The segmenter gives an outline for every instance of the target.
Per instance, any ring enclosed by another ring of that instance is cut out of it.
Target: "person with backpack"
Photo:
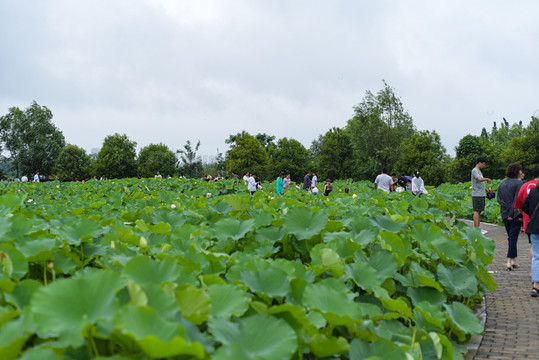
[[[331,183],[331,181],[328,177],[328,179],[326,179],[326,182],[324,186],[324,191],[323,195],[326,196],[328,196],[331,191],[333,190],[333,187]]]

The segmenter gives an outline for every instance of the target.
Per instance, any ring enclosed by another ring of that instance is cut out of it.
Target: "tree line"
[[[309,149],[293,138],[280,138],[264,133],[253,135],[245,131],[230,135],[225,141],[230,147],[225,154],[219,152],[211,163],[203,163],[198,153],[200,142],[193,143],[189,141],[175,152],[163,143],[146,145],[136,154],[136,143],[125,134],[107,135],[98,154],[87,154],[85,150],[73,144],[66,144],[63,134],[52,122],[52,111],[34,102],[26,109],[10,108],[8,113],[0,118],[0,149],[5,156],[0,160],[0,177],[27,175],[37,171],[65,182],[103,176],[108,178],[141,177],[153,177],[157,171],[164,175],[194,177],[201,177],[206,173],[228,175],[232,173],[257,172],[262,179],[273,180],[281,172],[290,173],[293,180],[299,182],[308,171],[315,171],[324,178],[338,179],[373,180],[385,166],[398,175],[419,171],[426,184],[437,185],[446,182],[468,181],[477,156],[485,156],[489,161],[487,172],[491,178],[503,178],[507,164],[518,161],[529,175],[539,160],[539,118],[532,115],[530,124],[524,128],[522,122],[510,124],[504,117],[499,127],[495,121],[490,130],[483,128],[479,135],[468,134],[461,139],[455,149],[456,157],[450,157],[442,145],[440,135],[434,130],[417,130],[410,115],[393,89],[384,80],[382,89],[375,93],[367,91],[360,103],[353,108],[353,115],[343,128],[333,127],[313,141]]]

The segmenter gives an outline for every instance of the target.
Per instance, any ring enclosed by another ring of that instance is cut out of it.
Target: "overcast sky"
[[[383,79],[394,89],[419,130],[437,130],[450,155],[461,138],[467,134],[479,135],[483,126],[489,129],[504,117],[511,123],[522,121],[526,126],[539,109],[539,1],[436,1],[206,0],[40,0],[0,0],[0,115],[7,114],[10,107],[27,108],[33,100],[52,110],[56,124],[70,143],[87,149],[100,148],[106,135],[125,133],[141,147],[162,142],[175,151],[188,141],[201,141],[200,154],[214,155],[227,150],[225,138],[242,130],[298,139],[308,148],[312,141],[332,127],[343,127],[368,89],[375,93],[383,87]]]

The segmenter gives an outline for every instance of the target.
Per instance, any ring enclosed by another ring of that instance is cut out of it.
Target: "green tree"
[[[232,136],[227,141],[230,145],[226,158],[226,165],[228,172],[234,171],[239,174],[241,174],[246,171],[258,173],[260,177],[265,177],[266,175],[264,170],[266,165],[267,159],[266,151],[260,141],[245,131],[241,131],[243,132],[235,136],[233,142],[229,142]]]
[[[71,181],[87,179],[90,175],[90,157],[87,155],[85,150],[75,145],[67,145],[61,152],[58,157],[55,168],[57,178],[61,181]]]
[[[353,156],[353,149],[351,136],[347,130],[334,127],[327,132],[323,137],[320,145],[316,170],[319,176],[320,182],[326,178],[330,178],[331,180],[353,178],[353,167],[354,163]]]
[[[137,161],[138,174],[143,177],[154,177],[158,170],[164,176],[171,175],[176,173],[176,165],[177,159],[175,153],[169,149],[167,145],[161,144],[151,144],[141,149]]]
[[[530,178],[533,170],[538,163],[539,165],[539,117],[533,116],[530,123],[523,131],[523,135],[519,137],[513,137],[508,147],[507,152],[511,155],[510,162],[519,162],[523,167],[525,174]]]
[[[111,178],[118,178],[135,177],[137,170],[137,164],[135,159],[136,155],[136,142],[130,140],[126,134],[121,134],[115,133],[114,135],[110,135],[105,138],[101,150],[99,151],[95,165],[95,170],[97,174]]]
[[[289,139],[285,137],[278,140],[277,144],[269,149],[269,158],[267,170],[267,173],[270,179],[276,178],[280,172],[290,173],[292,180],[301,180],[309,169],[310,164],[309,157],[309,151],[298,141],[291,138]]]
[[[384,88],[375,95],[371,92],[367,91],[361,103],[354,107],[355,115],[348,121],[347,128],[351,136],[354,152],[356,176],[362,179],[374,179],[383,167],[393,168],[400,156],[398,149],[403,141],[410,138],[416,131],[414,126],[412,117],[404,109],[400,98],[396,96],[393,89],[384,81]]]
[[[185,144],[183,149],[176,150],[179,155],[180,153],[180,158],[181,162],[180,166],[180,170],[184,176],[192,178],[197,178],[203,176],[203,166],[201,158],[197,156],[197,152],[200,146],[200,139],[197,143],[195,147],[192,146],[190,141],[188,139]]]
[[[400,148],[400,158],[395,167],[399,173],[413,174],[413,171],[419,171],[426,184],[432,185],[436,186],[446,181],[446,169],[449,159],[445,149],[442,144],[440,136],[434,131],[421,131],[401,143]]]
[[[28,174],[38,171],[42,174],[46,175],[51,173],[55,164],[59,154],[65,146],[65,139],[62,133],[52,122],[53,114],[47,107],[38,105],[34,100],[29,108],[21,110],[17,107],[13,107],[9,109],[9,113],[0,118],[0,137],[5,149],[10,153],[10,160],[13,164],[15,168],[17,176],[22,172]]]

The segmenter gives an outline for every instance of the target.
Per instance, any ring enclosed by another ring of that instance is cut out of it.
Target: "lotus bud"
[[[147,240],[143,237],[140,237],[139,244],[141,249],[142,248],[147,248],[148,246]]]
[[[176,205],[175,204],[171,204],[171,208],[174,209],[176,208]]]
[[[355,194],[354,194],[351,196],[355,199],[357,199],[357,195]]]
[[[110,245],[113,252],[115,251],[115,242],[113,241],[111,241]]]
[[[54,269],[53,263],[50,259],[49,261],[48,259],[47,266],[50,271],[53,271]]]

